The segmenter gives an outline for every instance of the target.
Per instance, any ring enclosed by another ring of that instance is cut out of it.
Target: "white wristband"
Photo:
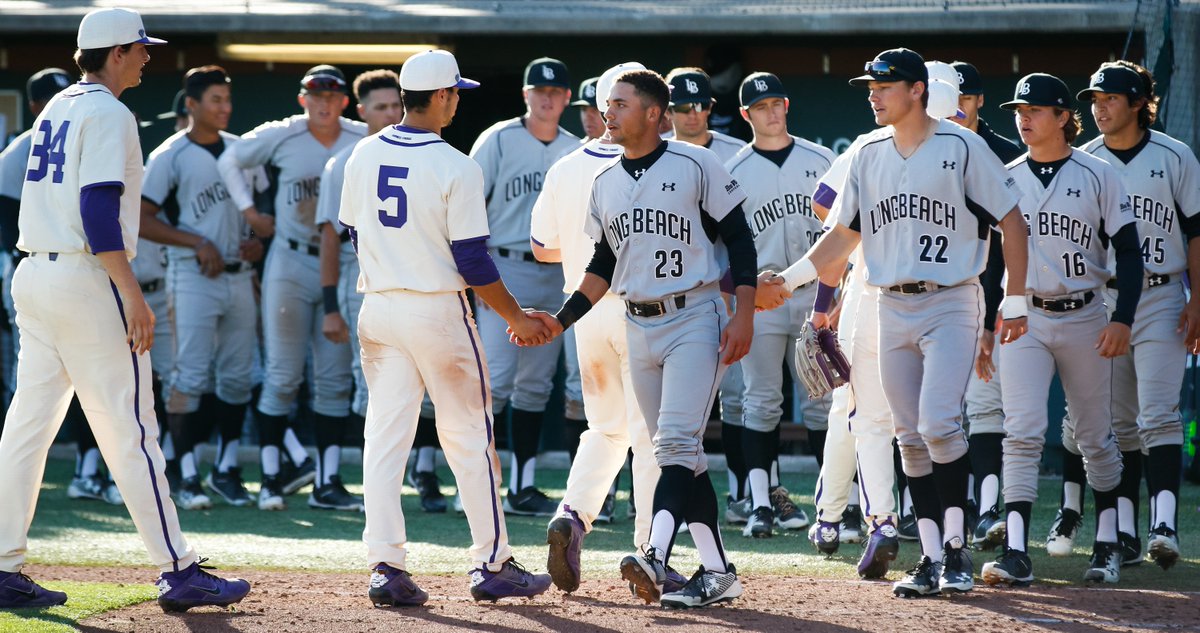
[[[999,309],[1002,319],[1011,319],[1027,317],[1028,313],[1028,305],[1025,295],[1008,295],[1002,301]]]
[[[793,290],[816,279],[818,274],[814,264],[807,258],[802,258],[779,274],[784,280],[789,290]]]

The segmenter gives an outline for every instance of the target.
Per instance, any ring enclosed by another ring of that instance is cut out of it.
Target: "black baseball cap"
[[[345,77],[341,70],[331,65],[318,65],[309,69],[301,80],[301,93],[305,94],[313,92],[330,91],[348,93]]]
[[[36,73],[29,78],[26,85],[27,99],[31,102],[45,102],[73,83],[72,77],[65,71],[59,68],[46,68]]]
[[[921,55],[907,48],[896,48],[879,53],[874,59],[863,66],[866,74],[849,80],[850,84],[856,86],[864,86],[871,81],[886,82],[907,81],[928,83],[928,70]]]
[[[742,108],[749,108],[755,103],[766,98],[789,98],[780,80],[776,75],[765,72],[756,72],[746,77],[743,81],[740,88],[740,103]]]
[[[525,69],[524,76],[524,87],[549,86],[555,86],[570,89],[571,83],[569,73],[565,64],[559,60],[547,57],[532,60]]]
[[[1078,93],[1077,98],[1081,101],[1091,101],[1094,93],[1125,94],[1134,97],[1145,97],[1145,86],[1141,76],[1131,68],[1116,64],[1104,64],[1092,76],[1088,87]]]
[[[578,96],[579,98],[571,103],[572,106],[580,106],[597,107],[597,100],[596,87],[600,77],[593,77],[583,81],[580,85]]]
[[[186,117],[189,113],[186,107],[186,92],[180,89],[175,96],[173,102],[172,110],[168,112],[164,112],[157,115],[156,119],[160,120],[173,119],[179,117]]]
[[[1000,108],[1008,110],[1015,110],[1018,105],[1024,105],[1047,106],[1068,109],[1072,109],[1072,99],[1069,89],[1061,79],[1045,73],[1034,73],[1025,76],[1017,83],[1012,101],[1001,104]]]
[[[951,67],[957,72],[960,86],[959,87],[960,93],[964,95],[982,95],[984,91],[981,76],[976,67],[969,63],[960,61],[951,62]]]
[[[713,100],[709,78],[703,72],[688,71],[675,74],[669,79],[670,99],[670,106],[681,104],[693,103],[710,104]]]

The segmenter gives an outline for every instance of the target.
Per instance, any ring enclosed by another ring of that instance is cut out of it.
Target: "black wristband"
[[[566,301],[555,316],[562,325],[564,330],[568,329],[571,325],[584,316],[593,306],[589,298],[580,291],[575,291]]]
[[[337,285],[322,286],[322,293],[324,309],[324,314],[339,313]]]

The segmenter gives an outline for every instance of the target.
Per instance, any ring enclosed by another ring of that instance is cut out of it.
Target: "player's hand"
[[[150,350],[154,341],[154,333],[156,318],[140,292],[134,297],[123,297],[127,327],[127,342],[134,353],[139,355]]]
[[[997,324],[998,324],[997,330],[1000,335],[1000,341],[1002,345],[1014,342],[1022,336],[1028,331],[1028,317],[1020,317],[1018,318],[1006,319],[998,318]]]
[[[275,220],[274,216],[259,213],[256,208],[250,207],[244,211],[244,216],[250,227],[257,236],[262,237],[269,237],[273,235],[275,226]]]
[[[787,288],[783,278],[768,270],[760,273],[758,277],[755,298],[755,306],[757,311],[771,310],[781,306],[792,296],[792,292]]]
[[[557,328],[557,333],[551,326],[549,321],[558,322],[553,316],[543,312],[527,311],[510,323],[507,330],[510,336],[510,342],[522,347],[543,345],[549,342],[562,331],[561,324]]]
[[[834,306],[830,313],[828,315],[828,327],[836,331],[840,325],[840,318],[842,314],[842,302],[838,301]]]
[[[993,359],[993,355],[995,343],[995,333],[985,328],[979,338],[979,346],[976,361],[976,373],[979,378],[985,382],[989,382],[995,371],[995,365]]]
[[[732,365],[744,357],[750,349],[753,337],[753,322],[752,313],[746,312],[738,312],[730,321],[721,334],[719,350],[722,354],[721,361],[726,365]]]
[[[331,312],[324,315],[322,325],[322,333],[327,340],[337,344],[347,343],[349,340],[349,329],[347,324],[339,312]]]
[[[1195,354],[1200,353],[1200,301],[1196,296],[1186,304],[1179,322],[1178,332],[1184,333],[1184,337],[1185,347],[1188,353]]]
[[[830,328],[832,321],[831,317],[827,313],[813,312],[809,319],[814,329]]]
[[[205,276],[211,278],[215,278],[223,272],[224,264],[223,258],[220,252],[212,242],[204,238],[201,242],[194,247],[195,255],[200,268],[200,272]]]
[[[251,263],[255,263],[262,260],[265,250],[263,242],[255,237],[240,241],[239,248],[239,257],[244,261]]]
[[[1101,332],[1095,347],[1102,358],[1113,358],[1127,354],[1131,337],[1131,330],[1129,326],[1119,322],[1110,322]]]

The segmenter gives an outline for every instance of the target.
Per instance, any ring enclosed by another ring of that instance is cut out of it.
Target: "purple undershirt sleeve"
[[[85,187],[80,194],[80,209],[84,232],[92,252],[96,254],[104,252],[124,250],[122,231],[119,220],[120,204],[120,196],[124,186],[120,183],[102,183]]]
[[[352,245],[356,254],[358,253],[358,234],[356,228],[339,221],[339,222],[347,231],[351,239]]]
[[[487,249],[487,236],[451,242],[451,250],[457,268],[466,283],[471,286],[484,286],[495,282],[500,279],[500,275]]]

